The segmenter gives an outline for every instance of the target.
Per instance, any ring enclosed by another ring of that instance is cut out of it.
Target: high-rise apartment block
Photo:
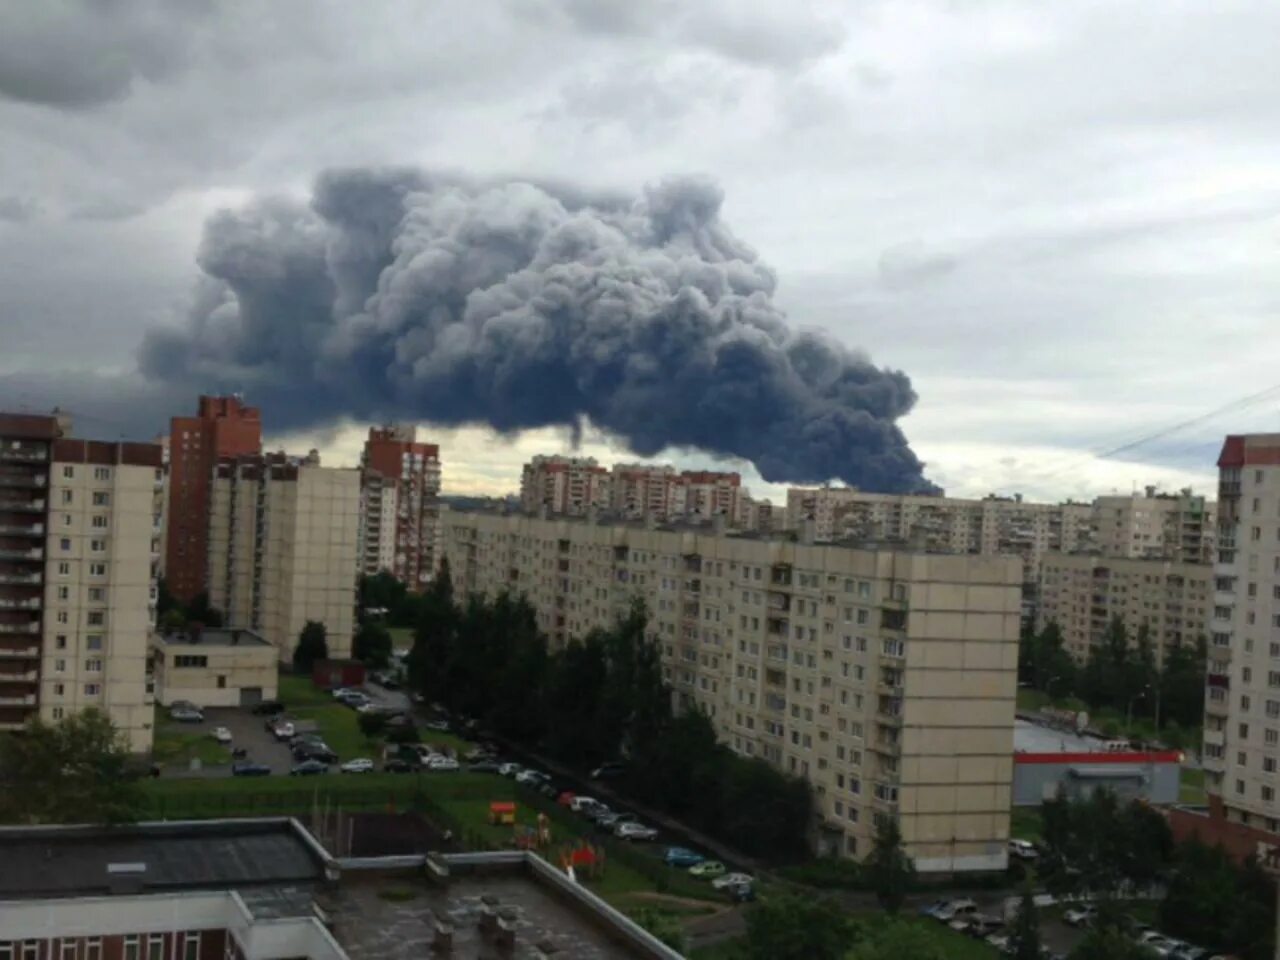
[[[1241,827],[1280,833],[1279,773],[1280,755],[1280,434],[1227,436],[1219,458],[1218,539],[1208,661],[1203,758],[1211,816]]]
[[[1093,503],[1093,540],[1099,552],[1107,556],[1173,560],[1189,563],[1208,564],[1213,562],[1216,532],[1215,505],[1187,489],[1175,494],[1158,494],[1155,487],[1147,486],[1143,495],[1098,497]]]
[[[417,442],[416,428],[410,425],[394,425],[370,429],[362,457],[359,545],[359,570],[370,575],[383,571],[390,572],[412,589],[421,590],[430,579],[435,566],[434,550],[439,518],[439,498],[441,471],[438,445]]]
[[[148,637],[154,621],[161,507],[161,448],[152,444],[92,442],[65,437],[70,423],[59,417],[0,414],[0,729],[16,729],[34,714],[51,721],[91,706],[104,710],[138,752],[151,747],[152,709],[146,674]]]
[[[611,505],[611,477],[608,469],[599,465],[593,457],[536,456],[523,466],[521,481],[521,508],[530,513],[546,512],[555,515],[584,516],[592,509],[609,509]]]
[[[360,499],[359,470],[321,467],[315,452],[303,460],[280,454],[224,459],[217,464],[210,492],[208,582],[210,605],[225,612],[227,626],[251,629],[275,645],[281,660],[290,660],[303,625],[310,619],[326,624],[330,656],[349,656],[352,641]]]
[[[168,509],[166,518],[164,570],[168,589],[179,600],[188,602],[206,589],[208,555],[208,521],[210,506],[210,485],[215,465],[222,458],[257,454],[261,452],[261,421],[258,409],[245,406],[237,396],[200,396],[196,417],[172,417],[169,442]]]
[[[1183,645],[1194,646],[1205,633],[1206,619],[1212,607],[1212,568],[1207,565],[1166,560],[1046,553],[1041,560],[1037,628],[1042,629],[1050,622],[1056,622],[1062,633],[1065,648],[1081,664],[1088,659],[1090,648],[1100,643],[1113,619],[1117,617],[1125,624],[1130,645],[1136,645],[1141,632],[1145,627],[1158,667],[1171,649]]]
[[[658,528],[653,525],[445,511],[442,543],[459,593],[522,592],[535,607],[539,624],[556,645],[611,624],[637,595],[650,610],[649,638],[661,646],[663,670],[682,708],[700,708],[709,715],[721,740],[741,755],[759,757],[814,784],[820,815],[817,846],[825,853],[860,857],[868,853],[877,816],[899,819],[907,850],[921,871],[986,870],[1005,866],[1010,806],[1021,568],[1014,558],[930,555],[903,547],[852,548],[710,532],[707,526]]]

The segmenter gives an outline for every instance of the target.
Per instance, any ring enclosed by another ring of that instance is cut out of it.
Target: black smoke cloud
[[[344,417],[416,419],[451,425],[486,424],[505,432],[549,425],[580,426],[584,418],[620,438],[639,455],[654,455],[668,446],[687,447],[750,460],[767,481],[799,483],[837,478],[873,491],[929,490],[921,465],[895,423],[916,401],[908,379],[817,333],[793,330],[772,300],[776,276],[718,219],[722,196],[715,184],[696,179],[670,180],[648,188],[639,198],[592,196],[557,184],[477,183],[415,171],[342,170],[321,175],[309,205],[271,199],[210,219],[197,259],[203,273],[188,328],[152,332],[140,351],[141,372],[156,382],[243,390],[264,408],[273,428],[316,427]]]

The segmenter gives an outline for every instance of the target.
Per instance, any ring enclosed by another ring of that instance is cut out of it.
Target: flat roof
[[[0,827],[0,900],[109,895],[112,891],[111,877],[130,879],[136,892],[153,893],[190,889],[221,889],[244,886],[273,886],[316,882],[324,876],[320,853],[289,820],[148,823],[119,827]]]
[[[1019,718],[1015,720],[1014,735],[1014,753],[1083,753],[1103,751],[1103,742],[1095,738],[1085,737],[1070,731],[1057,729]]]
[[[168,634],[155,634],[156,639],[166,645],[199,646],[270,646],[269,641],[250,630],[241,628],[205,628],[197,634],[184,632]]]

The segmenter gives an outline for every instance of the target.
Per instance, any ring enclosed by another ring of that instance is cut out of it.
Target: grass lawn
[[[1031,841],[1039,841],[1041,833],[1041,816],[1039,807],[1015,807],[1011,810],[1010,833],[1013,838]]]
[[[169,766],[186,767],[192,759],[199,759],[204,766],[226,764],[231,760],[230,751],[213,739],[209,730],[169,721],[166,709],[156,704],[154,720],[154,740],[152,754],[154,762]]]
[[[739,960],[746,956],[746,945],[745,938],[734,938],[694,949],[687,954],[689,960]]]
[[[1205,776],[1203,769],[1190,768],[1185,766],[1181,768],[1179,801],[1183,803],[1201,805],[1206,803],[1206,793],[1204,784]]]
[[[399,650],[408,650],[412,647],[414,639],[414,633],[413,628],[407,627],[389,627],[388,631],[391,635],[394,649]]]

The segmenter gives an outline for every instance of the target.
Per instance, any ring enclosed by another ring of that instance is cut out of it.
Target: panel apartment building
[[[164,571],[168,588],[178,600],[188,602],[207,587],[209,488],[215,465],[222,458],[257,454],[261,452],[261,418],[257,408],[245,406],[238,396],[200,396],[196,417],[172,417],[168,447],[168,508],[165,514],[164,544],[165,548]]]
[[[70,422],[59,417],[0,414],[0,729],[16,729],[34,715],[50,722],[90,706],[103,710],[127,738],[133,751],[148,750],[152,739],[152,699],[147,690],[146,666],[148,637],[154,622],[162,490],[162,451],[154,444],[92,442],[66,437]]]
[[[1203,758],[1211,817],[1235,829],[1265,831],[1273,845],[1280,841],[1280,801],[1280,649],[1280,434],[1227,436],[1219,458],[1218,538],[1208,661]]]
[[[439,520],[439,499],[441,472],[438,445],[418,442],[415,427],[411,425],[393,425],[370,429],[362,454],[359,538],[360,571],[368,576],[383,571],[390,572],[413,590],[421,590],[430,579],[435,567],[435,545]]]
[[[585,516],[590,509],[607,510],[611,505],[611,478],[609,470],[590,457],[539,456],[524,464],[522,469],[520,498],[522,510],[532,514],[543,512],[554,515]]]
[[[1087,661],[1091,647],[1101,642],[1113,618],[1119,617],[1126,626],[1130,645],[1136,645],[1140,628],[1146,626],[1157,665],[1162,667],[1165,655],[1175,647],[1195,644],[1203,635],[1212,604],[1212,566],[1168,560],[1048,553],[1041,560],[1037,629],[1043,629],[1050,621],[1057,623],[1062,633],[1065,649],[1080,663]]]
[[[818,847],[825,853],[861,857],[869,850],[876,816],[898,816],[908,851],[921,871],[982,870],[1004,867],[1010,800],[1021,570],[1013,558],[931,555],[906,549],[809,544],[719,533],[707,528],[657,528],[650,525],[445,511],[442,547],[459,591],[493,595],[504,590],[526,594],[554,645],[612,623],[636,595],[649,606],[651,639],[661,645],[664,672],[682,707],[697,706],[710,716],[720,739],[741,755],[760,757],[813,783],[819,807]]]
[[[291,458],[282,453],[222,460],[217,464],[210,491],[208,586],[211,605],[225,612],[227,626],[251,629],[275,645],[282,661],[291,659],[301,629],[309,619],[326,624],[330,656],[343,657],[350,654],[353,631],[360,497],[359,470],[321,467],[314,452],[305,459]]]

